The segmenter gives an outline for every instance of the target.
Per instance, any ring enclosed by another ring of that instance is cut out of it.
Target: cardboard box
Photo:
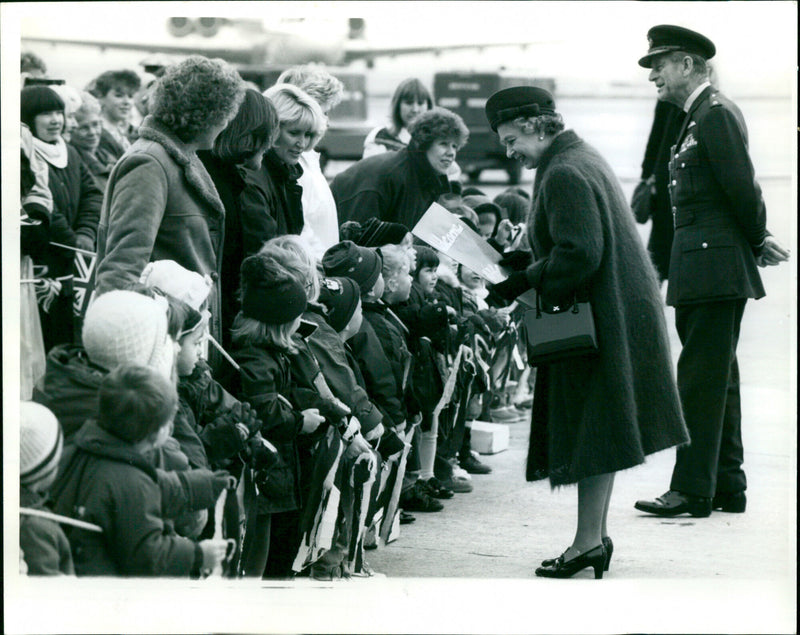
[[[509,426],[505,424],[491,423],[478,420],[471,422],[471,448],[481,454],[496,454],[509,448]]]

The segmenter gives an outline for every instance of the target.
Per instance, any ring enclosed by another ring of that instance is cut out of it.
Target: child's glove
[[[263,423],[257,416],[257,411],[247,402],[238,402],[231,407],[229,418],[233,420],[246,426],[249,432],[248,436],[252,436],[261,430]]]
[[[350,409],[342,402],[337,399],[324,399],[319,405],[319,414],[323,416],[328,423],[335,423],[339,421],[350,414]]]
[[[251,467],[256,470],[260,470],[269,469],[279,461],[279,456],[275,447],[265,439],[259,435],[250,439],[247,444],[248,462]]]

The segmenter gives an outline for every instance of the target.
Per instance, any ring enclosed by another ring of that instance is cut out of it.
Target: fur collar
[[[225,214],[225,210],[212,179],[194,151],[190,150],[184,143],[171,134],[169,130],[160,124],[151,116],[147,116],[142,123],[138,131],[139,137],[160,144],[171,158],[182,168],[186,180],[222,218]]]
[[[544,173],[547,166],[552,159],[557,155],[569,148],[582,143],[581,138],[572,130],[564,130],[555,137],[550,145],[543,153],[536,171],[537,175]]]

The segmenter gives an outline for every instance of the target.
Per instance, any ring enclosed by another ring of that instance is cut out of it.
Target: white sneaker
[[[458,479],[470,481],[472,480],[471,475],[464,469],[457,465],[452,465],[452,479]]]

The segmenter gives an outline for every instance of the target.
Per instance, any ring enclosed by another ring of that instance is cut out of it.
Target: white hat
[[[172,260],[161,260],[148,263],[138,281],[148,287],[154,287],[171,296],[185,302],[194,309],[199,311],[212,289],[213,282],[209,275],[204,276],[196,272],[190,271]]]
[[[82,335],[84,347],[90,360],[106,369],[111,370],[122,364],[136,364],[150,367],[160,372],[167,378],[171,377],[175,354],[174,344],[168,334],[167,307],[165,298],[152,298],[132,291],[116,290],[98,296],[88,308],[85,316]]]
[[[28,401],[22,401],[20,405],[20,484],[31,489],[35,490],[38,484],[44,482],[57,470],[63,444],[63,436],[59,422],[53,413],[43,405]]]

